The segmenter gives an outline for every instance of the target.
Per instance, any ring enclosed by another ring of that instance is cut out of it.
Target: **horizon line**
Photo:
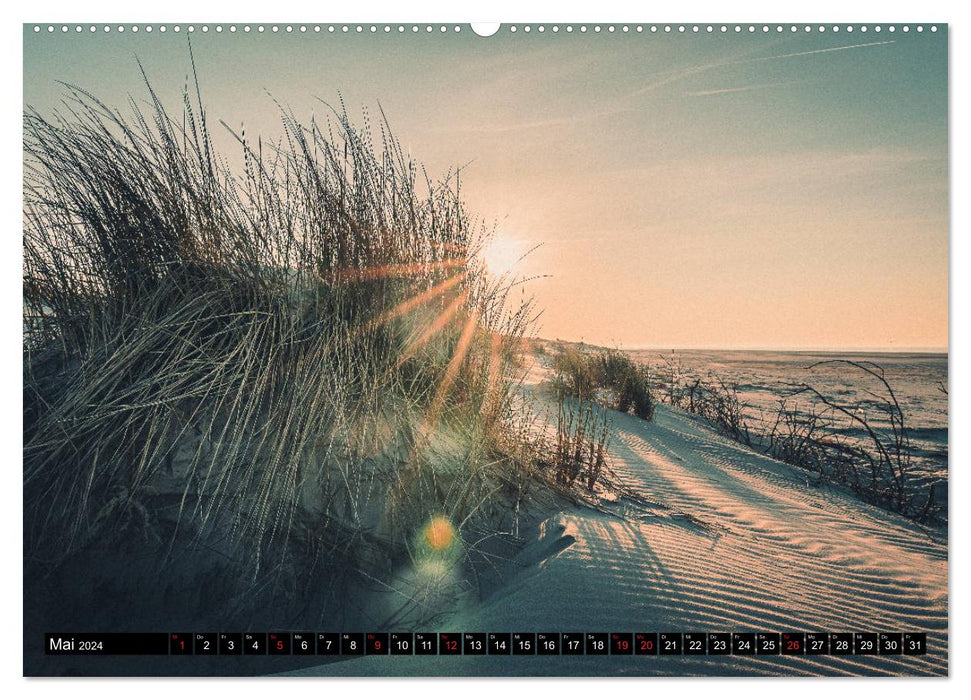
[[[613,348],[629,351],[633,350],[684,351],[794,352],[874,353],[889,354],[932,354],[949,355],[949,347],[933,346],[890,347],[882,346],[774,346],[740,346],[694,345],[628,344],[618,344],[608,345],[580,340],[571,340],[559,338],[546,338],[534,335],[532,339],[550,342],[559,342],[588,345],[594,347]]]

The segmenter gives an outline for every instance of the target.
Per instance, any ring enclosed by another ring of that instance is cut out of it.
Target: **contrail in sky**
[[[734,93],[788,86],[798,84],[804,81],[790,81],[786,82],[764,84],[760,84],[727,88],[693,91],[683,93],[687,96],[695,97],[717,95]]]
[[[820,49],[794,53],[751,59],[751,61],[757,61],[777,59],[823,53],[874,46],[890,44],[895,43],[893,39],[886,41],[882,41]]]

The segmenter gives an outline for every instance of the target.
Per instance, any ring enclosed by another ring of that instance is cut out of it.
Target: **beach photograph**
[[[693,676],[947,677],[949,673],[949,288],[948,24],[931,24],[377,24],[27,24],[23,33],[22,161],[23,676],[600,677]]]

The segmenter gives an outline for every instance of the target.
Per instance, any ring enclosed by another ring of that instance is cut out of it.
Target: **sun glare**
[[[496,234],[481,251],[481,257],[488,274],[497,278],[511,273],[514,267],[522,255],[521,247],[518,241]]]

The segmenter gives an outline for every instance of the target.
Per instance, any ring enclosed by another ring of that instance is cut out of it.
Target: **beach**
[[[627,496],[606,501],[605,512],[582,508],[560,511],[541,522],[528,544],[503,572],[503,584],[486,599],[450,614],[438,631],[683,632],[755,631],[834,632],[927,631],[926,656],[558,656],[364,657],[293,672],[311,675],[583,675],[946,675],[948,671],[948,567],[946,530],[929,528],[864,502],[835,487],[808,487],[804,473],[724,437],[702,420],[674,408],[659,406],[653,423],[623,415],[613,415],[610,457]],[[535,358],[524,385],[540,402],[547,373]]]

